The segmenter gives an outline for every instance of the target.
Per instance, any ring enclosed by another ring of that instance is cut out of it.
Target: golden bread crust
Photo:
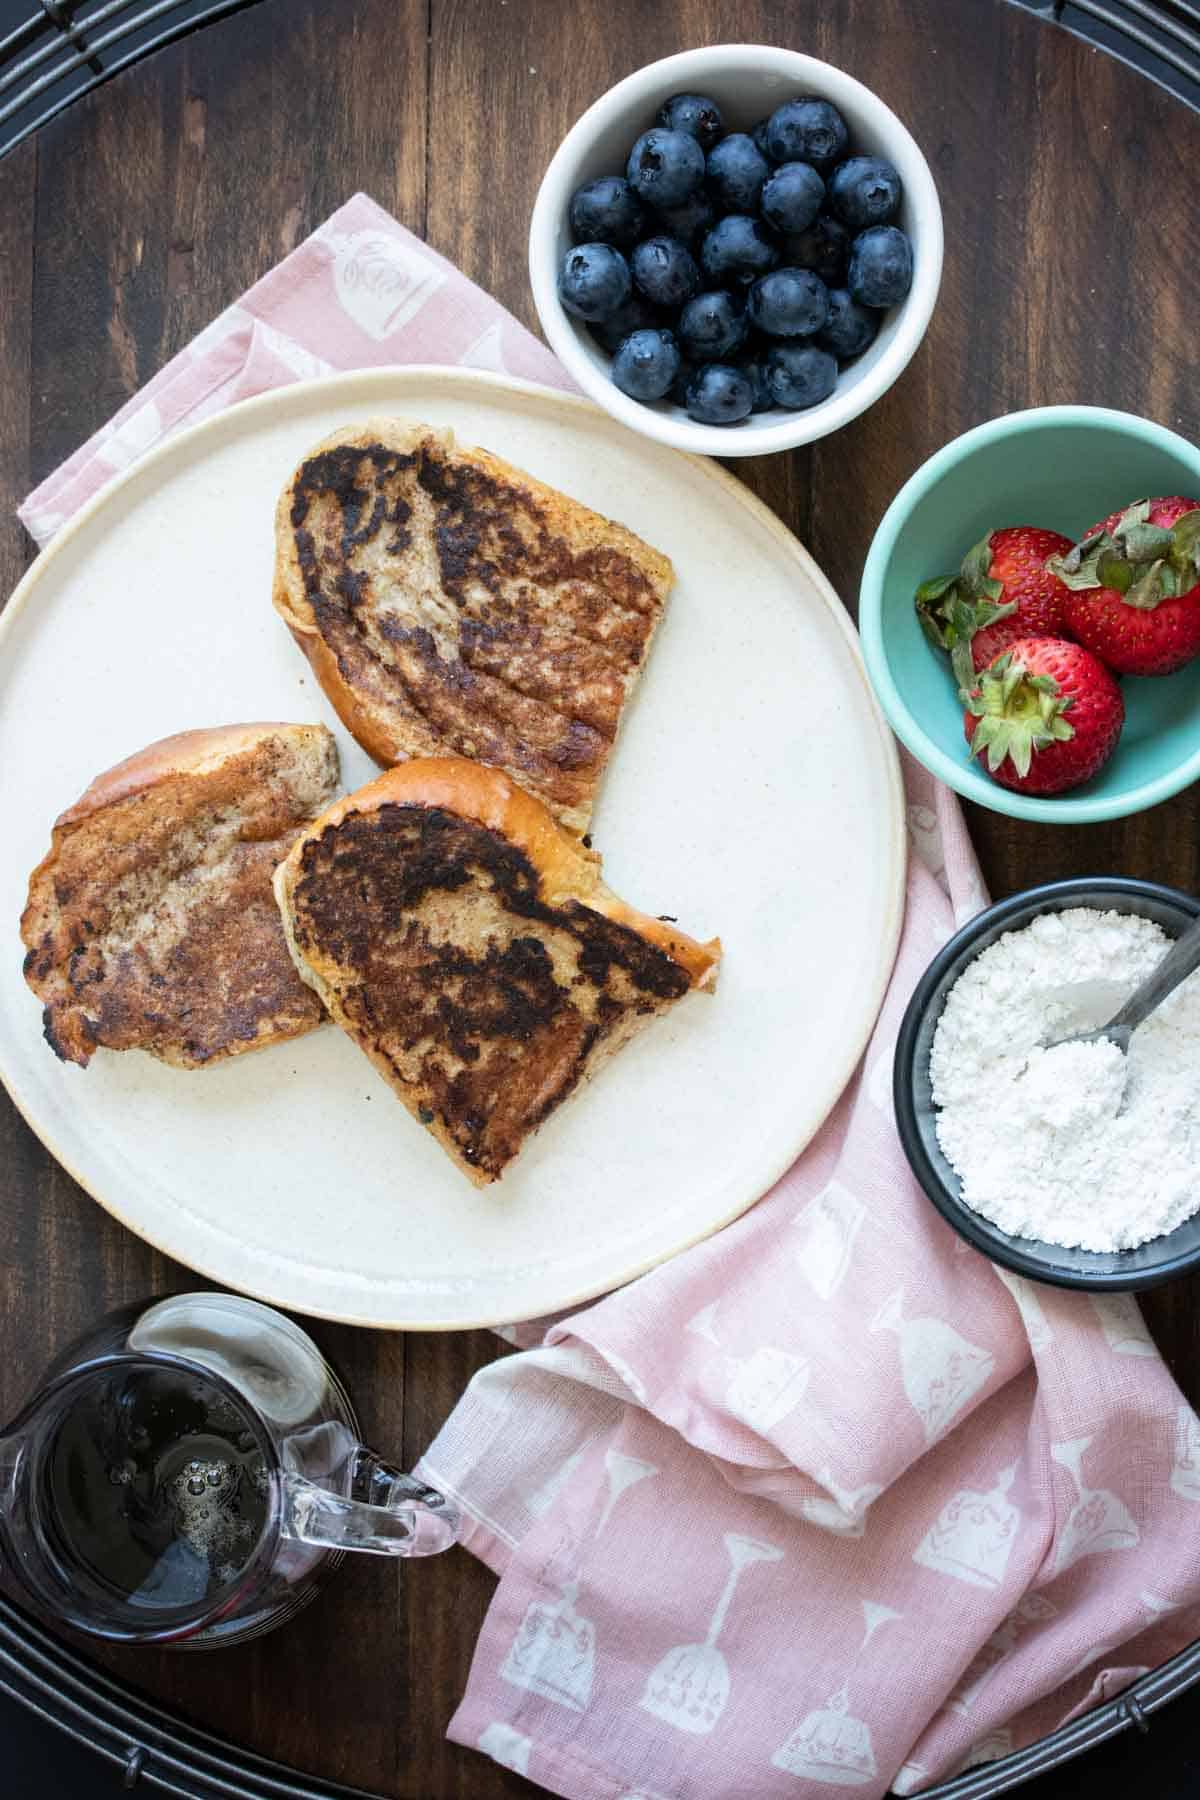
[[[46,1038],[60,1058],[86,1066],[96,1047],[141,1048],[176,1066],[194,1068],[298,1035],[321,1023],[321,1008],[296,976],[279,924],[270,882],[275,865],[298,831],[337,791],[337,748],[325,727],[270,722],[180,733],[147,747],[98,777],[54,824],[49,851],[32,873],[21,924],[27,982],[43,1003]]]
[[[343,722],[367,752],[382,765],[453,752],[501,767],[545,802],[567,828],[582,834],[629,695],[646,659],[674,575],[669,560],[631,533],[486,451],[458,446],[451,431],[408,421],[380,419],[333,434],[312,448],[284,490],[276,508],[276,563],[273,600]]]
[[[717,939],[705,944],[622,903],[600,879],[600,858],[561,829],[544,806],[498,769],[451,758],[411,760],[332,805],[299,836],[275,874],[275,891],[296,966],[414,1114],[477,1186],[497,1179],[532,1130],[631,1035],[689,991],[714,987],[721,951]]]
[[[55,821],[55,830],[80,823],[86,818],[138,792],[143,792],[175,775],[197,775],[216,766],[222,761],[254,750],[264,738],[283,732],[316,745],[327,735],[326,727],[315,725],[302,726],[275,721],[188,730],[155,741],[94,778],[82,796]]]

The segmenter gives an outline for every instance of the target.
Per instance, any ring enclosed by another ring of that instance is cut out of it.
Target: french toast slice
[[[692,990],[715,986],[720,942],[698,943],[665,921],[647,917],[620,901],[601,881],[599,857],[559,827],[546,807],[499,770],[462,759],[412,759],[337,802],[301,834],[276,872],[275,890],[295,964],[341,1025],[472,1182],[482,1187],[498,1178],[537,1126],[641,1028]]]
[[[627,699],[646,660],[674,576],[669,560],[625,529],[482,449],[458,445],[452,431],[417,422],[381,419],[337,432],[312,448],[289,481],[277,504],[274,602],[346,727],[383,767],[414,757],[455,754],[500,767],[544,802],[567,828],[583,835]]]
[[[60,1059],[86,1066],[96,1048],[141,1048],[171,1065],[193,1068],[305,1033],[324,1018],[317,995],[296,975],[270,886],[275,867],[301,828],[327,805],[338,789],[338,759],[332,734],[322,725],[258,723],[184,732],[154,743],[100,776],[54,824],[50,851],[32,874],[21,926],[27,982],[43,1003],[45,1036]]]

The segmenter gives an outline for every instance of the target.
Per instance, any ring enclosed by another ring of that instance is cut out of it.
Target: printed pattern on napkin
[[[615,1791],[665,1800],[737,1792],[740,1800],[817,1800],[832,1787],[911,1793],[1034,1741],[1183,1648],[1200,1627],[1200,1426],[1150,1342],[1135,1300],[1099,1303],[1002,1273],[963,1247],[926,1202],[901,1161],[882,1076],[911,986],[981,891],[957,803],[906,759],[910,829],[919,834],[896,973],[858,1076],[815,1141],[773,1191],[733,1226],[571,1319],[513,1334],[545,1345],[483,1370],[423,1460],[422,1474],[488,1514],[467,1539],[502,1575],[451,1736],[469,1744],[497,1717],[529,1742],[528,1774],[558,1794],[600,1800]],[[547,1634],[551,1685],[564,1686],[586,1629],[589,1700],[577,1708],[502,1674],[532,1616]],[[505,1443],[530,1442],[538,1469],[555,1457],[563,1473],[550,1503],[531,1520],[518,1451],[480,1450],[479,1399],[505,1407]],[[609,1502],[613,1454],[656,1471],[595,1529]]]
[[[30,495],[17,512],[38,546],[44,546],[73,514],[138,457],[179,431],[247,398],[299,380],[343,371],[400,364],[452,364],[506,373],[574,392],[574,386],[548,349],[454,267],[364,195],[358,193],[162,369],[126,406]]]
[[[1131,1296],[1092,1300],[1002,1274],[966,1248],[920,1196],[899,1151],[891,1108],[890,1069],[900,1015],[917,977],[951,931],[987,901],[956,800],[905,758],[910,864],[907,915],[895,972],[862,1067],[817,1137],[771,1193],[734,1225],[571,1319],[506,1327],[500,1336],[518,1347],[478,1373],[420,1467],[466,1509],[466,1545],[501,1576],[451,1736],[574,1800],[820,1800],[834,1786],[911,1795],[956,1770],[999,1759],[1115,1693],[1200,1633],[1200,1424],[1158,1356]],[[27,501],[20,515],[42,543],[112,477],[173,433],[241,399],[305,377],[398,362],[458,363],[570,386],[549,353],[465,277],[360,194],[223,314]]]

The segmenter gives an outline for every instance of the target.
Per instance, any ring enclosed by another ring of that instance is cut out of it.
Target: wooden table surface
[[[0,593],[8,594],[33,554],[12,506],[199,330],[357,188],[366,191],[537,329],[525,269],[525,224],[542,171],[565,130],[591,100],[633,68],[688,45],[737,40],[785,44],[839,64],[880,93],[915,132],[940,184],[948,239],[943,292],[927,338],[903,379],[863,419],[808,450],[734,466],[806,543],[850,604],[872,531],[894,491],[925,456],[970,424],[1032,403],[1102,402],[1140,412],[1195,438],[1200,411],[1190,340],[1200,305],[1191,219],[1200,119],[1119,63],[1000,0],[672,0],[268,0],[114,80],[0,164]],[[262,1642],[214,1657],[110,1653],[109,1666],[187,1716],[310,1772],[413,1800],[532,1794],[528,1784],[443,1740],[491,1591],[492,1579],[463,1552],[404,1569],[357,1557],[304,1618]],[[108,1307],[194,1281],[110,1220],[44,1151],[3,1097],[0,1113],[0,1418],[10,1416],[56,1348]],[[973,811],[970,825],[995,895],[1071,873],[1114,872],[1200,886],[1196,788],[1137,818],[1089,827],[1045,828]],[[317,1325],[313,1333],[350,1382],[370,1441],[401,1461],[415,1458],[497,1342],[486,1333],[404,1337]],[[1192,1398],[1200,1398],[1200,1311],[1190,1282],[1148,1297],[1150,1326]]]

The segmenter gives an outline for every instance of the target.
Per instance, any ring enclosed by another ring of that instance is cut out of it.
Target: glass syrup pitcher
[[[392,1556],[427,1555],[455,1543],[459,1516],[447,1498],[387,1465],[362,1445],[349,1397],[311,1339],[292,1321],[264,1305],[225,1293],[192,1293],[111,1315],[68,1349],[50,1368],[41,1391],[0,1434],[0,1560],[38,1610],[79,1629],[114,1641],[188,1647],[226,1645],[272,1629],[307,1603],[349,1550]]]

